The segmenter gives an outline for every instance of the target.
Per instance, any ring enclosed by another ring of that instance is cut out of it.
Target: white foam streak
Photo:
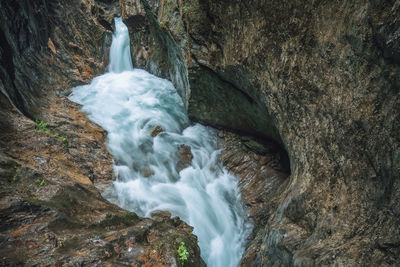
[[[122,207],[135,212],[141,216],[149,217],[152,212],[158,210],[168,210],[194,227],[194,232],[198,237],[202,257],[209,266],[237,266],[244,250],[245,239],[251,229],[244,219],[246,214],[242,204],[236,178],[223,169],[218,160],[219,152],[216,148],[215,130],[198,124],[191,125],[181,100],[172,84],[166,80],[158,78],[142,70],[132,69],[129,51],[129,39],[125,25],[116,18],[116,32],[113,37],[111,52],[110,72],[96,78],[88,85],[76,87],[70,99],[83,105],[83,109],[93,121],[97,123],[108,132],[108,147],[117,162],[114,168],[118,178],[114,183],[113,194],[108,195],[109,199]],[[194,157],[190,166],[178,172],[176,165],[178,158],[178,147],[182,144],[189,145]],[[165,131],[154,137],[149,134],[153,126],[161,126]],[[147,172],[147,178],[142,175]]]

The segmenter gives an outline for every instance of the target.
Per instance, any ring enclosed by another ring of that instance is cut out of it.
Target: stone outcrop
[[[176,167],[178,172],[188,167],[192,162],[193,156],[190,146],[183,144],[182,144],[178,146],[178,152],[177,150],[178,158],[177,165]]]
[[[107,201],[101,196],[97,188],[103,188],[111,183],[113,178],[112,158],[105,148],[106,134],[103,129],[88,120],[84,114],[78,111],[79,105],[70,102],[65,96],[52,99],[50,109],[42,110],[41,116],[48,124],[45,130],[40,130],[37,125],[20,114],[13,115],[9,129],[0,133],[0,258],[0,266],[17,265],[45,265],[54,264],[58,266],[70,265],[135,266],[142,266],[150,264],[172,266],[177,265],[177,250],[181,241],[186,243],[190,256],[188,264],[201,266],[200,251],[197,245],[197,239],[192,233],[192,228],[178,218],[171,218],[170,214],[161,213],[153,215],[153,219],[139,218],[136,214],[126,211]],[[57,136],[65,137],[67,141],[60,140]]]
[[[291,176],[284,183],[273,183],[264,209],[270,209],[256,227],[253,235],[260,236],[249,243],[243,262],[244,266],[279,265],[311,266],[316,265],[387,265],[399,263],[400,247],[400,232],[397,226],[400,222],[400,141],[398,137],[400,130],[400,84],[399,53],[400,1],[375,2],[371,1],[250,1],[177,1],[151,1],[151,9],[142,4],[148,1],[130,0],[131,5],[139,9],[125,13],[125,22],[141,17],[139,30],[128,23],[131,35],[140,34],[150,36],[172,36],[185,58],[190,89],[188,112],[191,118],[215,126],[275,140],[289,153]],[[151,37],[132,44],[132,58],[142,58],[135,64],[150,71],[163,71],[163,63],[169,59],[153,49],[168,51],[168,45]],[[150,26],[158,19],[157,32]]]
[[[150,131],[150,135],[153,137],[154,137],[163,132],[164,132],[164,129],[162,127],[158,126],[154,126]]]

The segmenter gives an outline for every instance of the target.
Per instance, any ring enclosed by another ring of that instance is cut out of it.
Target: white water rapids
[[[109,72],[94,79],[90,84],[74,88],[71,100],[80,104],[91,120],[103,127],[108,133],[108,147],[116,162],[114,169],[118,177],[113,186],[115,199],[109,199],[124,208],[133,211],[141,216],[149,217],[152,212],[158,210],[166,210],[179,217],[193,227],[198,238],[202,257],[208,266],[225,267],[238,265],[244,251],[245,239],[249,233],[250,226],[245,220],[246,215],[241,199],[236,178],[223,169],[218,160],[217,140],[215,130],[198,124],[192,124],[187,117],[182,101],[172,84],[168,81],[154,76],[143,70],[133,69],[130,55],[128,30],[120,18],[115,18],[116,29],[111,46]],[[190,146],[193,157],[192,164],[179,172],[176,166],[178,159],[178,147],[182,144]],[[161,126],[165,131],[153,137],[149,134],[154,126]],[[143,172],[147,173],[145,178]]]

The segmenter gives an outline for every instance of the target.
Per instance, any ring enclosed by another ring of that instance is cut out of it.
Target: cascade
[[[133,69],[129,48],[129,36],[127,28],[119,17],[115,21],[116,28],[111,47],[109,72],[93,79],[90,84],[76,87],[70,99],[82,105],[82,110],[87,113],[90,119],[108,131],[108,148],[115,160],[114,171],[118,176],[106,198],[124,208],[145,217],[150,217],[152,212],[158,210],[167,210],[174,216],[178,216],[194,228],[194,233],[198,238],[202,257],[208,266],[223,267],[238,265],[244,251],[245,240],[251,230],[251,226],[246,220],[246,212],[241,200],[236,177],[226,171],[218,161],[219,152],[216,148],[217,144],[216,131],[212,128],[190,122],[185,111],[183,103],[171,82],[152,75],[143,70]],[[178,167],[180,160],[179,154],[183,144],[191,163]],[[149,133],[158,126],[161,132],[154,136]]]

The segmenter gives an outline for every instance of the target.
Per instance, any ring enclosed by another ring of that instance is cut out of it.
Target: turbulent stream
[[[208,266],[237,266],[244,251],[245,240],[251,227],[245,220],[246,216],[235,177],[224,170],[218,160],[217,140],[215,130],[189,121],[184,108],[183,102],[170,82],[152,75],[145,71],[133,68],[131,61],[128,30],[120,18],[115,18],[116,29],[111,46],[109,72],[94,79],[90,84],[74,88],[71,100],[82,105],[89,118],[108,131],[108,147],[116,162],[114,168],[117,178],[113,185],[114,199],[109,199],[122,207],[132,211],[141,216],[150,217],[151,212],[165,209],[194,227],[194,233],[198,236],[201,255]],[[191,164],[182,169],[177,167],[179,161],[178,150],[182,144],[190,147],[193,158]],[[153,137],[150,133],[155,126],[160,126],[164,131]]]

